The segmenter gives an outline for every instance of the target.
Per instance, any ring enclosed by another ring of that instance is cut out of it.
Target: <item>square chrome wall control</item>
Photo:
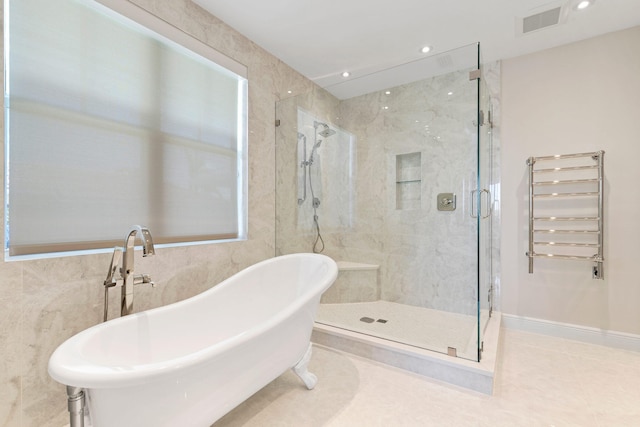
[[[437,209],[440,211],[451,211],[455,210],[456,206],[456,197],[454,193],[439,193],[437,196]]]

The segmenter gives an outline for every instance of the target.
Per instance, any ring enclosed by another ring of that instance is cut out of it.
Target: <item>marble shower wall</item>
[[[133,0],[134,3],[248,67],[249,87],[249,227],[247,241],[196,246],[157,249],[155,257],[143,258],[136,253],[136,265],[140,272],[150,273],[158,285],[155,289],[141,287],[136,289],[135,307],[137,311],[169,304],[200,293],[245,267],[274,255],[275,189],[275,175],[274,106],[281,93],[310,91],[313,84],[246,38],[188,0]],[[103,283],[111,257],[108,253],[101,254],[18,261],[0,262],[0,421],[2,427],[59,427],[68,423],[65,388],[48,377],[47,370],[48,358],[55,348],[71,335],[102,321]],[[116,292],[112,292],[110,307],[117,309]],[[115,230],[124,236],[128,230]]]
[[[318,124],[317,129],[313,126],[320,119],[302,109],[298,109],[297,176],[297,201],[298,209],[297,230],[307,230],[314,227],[314,217],[320,213],[314,206],[321,208],[321,215],[318,221],[322,224],[321,233],[350,228],[354,215],[355,195],[353,181],[355,177],[352,172],[355,162],[355,141],[352,135],[330,122],[326,123],[333,134],[326,137],[321,134],[325,126]],[[332,191],[338,187],[342,191]]]
[[[280,101],[276,113],[281,122],[277,138],[277,231],[276,248],[279,253],[309,251],[315,236],[311,227],[301,230],[297,227],[295,138],[296,108],[300,107],[339,126],[356,137],[356,165],[354,169],[356,201],[353,220],[323,233],[326,248],[324,253],[338,260],[380,265],[381,299],[466,314],[476,314],[476,223],[470,216],[470,191],[476,188],[476,84],[468,80],[468,70],[443,75],[382,91],[340,101],[321,90]],[[444,192],[456,193],[457,209],[451,213],[436,210],[436,194]],[[332,191],[345,192],[344,188],[324,189],[323,193]],[[322,205],[319,209],[319,218],[323,216]],[[397,170],[404,163],[407,167]]]
[[[475,238],[475,222],[469,216],[470,190],[475,188],[476,153],[475,148],[476,87],[468,78],[468,71],[447,74],[351,99],[343,102],[340,115],[344,127],[358,135],[358,195],[367,194],[357,203],[359,222],[366,233],[375,233],[385,251],[379,256],[381,297],[384,300],[466,314],[474,314],[476,297],[475,284],[476,259]],[[438,193],[455,193],[457,204],[455,211],[438,211],[436,201]]]
[[[311,140],[313,136],[312,130],[305,128],[304,124],[298,125],[298,117],[301,111],[311,114],[316,120],[328,123],[335,123],[340,101],[326,91],[316,87],[309,91],[280,100],[276,106],[276,117],[279,122],[276,131],[276,232],[275,239],[276,251],[278,255],[301,252],[312,252],[315,233],[311,219],[314,211],[309,208],[310,192],[306,193],[308,200],[301,208],[298,204],[300,179],[300,161],[298,132],[303,132],[307,136],[308,156],[310,155]],[[342,254],[338,248],[342,247],[334,239],[344,230],[339,227],[333,227],[334,233],[322,231],[326,249],[323,253],[339,260]],[[320,208],[319,217],[323,216],[324,205]],[[326,140],[323,144],[323,149],[330,142]],[[333,191],[325,188],[322,192]]]

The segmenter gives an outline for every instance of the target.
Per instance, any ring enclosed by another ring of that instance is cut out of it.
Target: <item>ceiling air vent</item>
[[[562,7],[557,7],[552,9],[544,11],[543,12],[528,16],[523,18],[522,23],[522,33],[524,34],[544,28],[551,26],[556,25],[560,22],[561,11]]]
[[[445,68],[450,68],[454,66],[453,60],[450,55],[438,55],[437,57],[437,61],[440,67]]]

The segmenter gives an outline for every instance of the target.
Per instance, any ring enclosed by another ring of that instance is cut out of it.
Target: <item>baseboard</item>
[[[502,313],[502,326],[508,329],[512,329],[552,336],[593,344],[622,349],[640,352],[640,335],[607,330],[584,326],[551,321]]]

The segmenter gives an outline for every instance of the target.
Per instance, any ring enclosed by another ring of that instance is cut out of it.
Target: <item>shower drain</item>
[[[377,320],[373,318],[364,316],[366,317],[359,318],[361,319],[359,320],[365,323],[371,323],[375,322],[380,323],[387,323],[387,320],[385,319],[377,319]]]

